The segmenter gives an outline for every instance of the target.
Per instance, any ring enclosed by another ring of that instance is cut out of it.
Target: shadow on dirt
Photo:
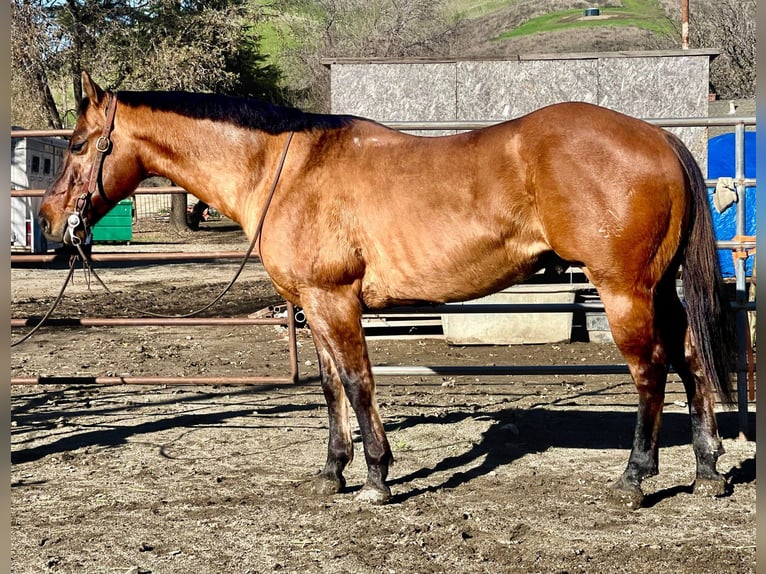
[[[21,395],[14,397],[11,412],[15,425],[11,433],[13,442],[21,445],[23,434],[33,430],[37,432],[59,428],[71,419],[85,420],[89,417],[117,417],[124,424],[107,426],[101,423],[95,431],[81,425],[74,426],[71,432],[46,443],[30,447],[17,446],[11,453],[11,464],[18,464],[35,461],[47,456],[91,446],[111,447],[126,444],[129,438],[176,428],[225,426],[228,420],[246,416],[277,417],[283,414],[315,410],[324,404],[283,405],[260,407],[257,402],[269,400],[259,395],[282,387],[262,384],[257,388],[244,388],[227,392],[225,396],[219,393],[195,392],[169,395],[167,399],[154,401],[150,404],[132,402],[136,392],[128,390],[110,395],[110,405],[98,408],[91,406],[90,401],[98,391],[98,387],[73,387],[60,391],[50,391],[43,395],[33,394],[28,397]],[[202,403],[224,403],[226,397],[253,397],[246,405],[240,403],[236,409],[223,409],[218,412],[193,414],[183,413],[168,414],[140,424],[128,424],[132,413],[138,409],[155,408],[159,411],[167,405],[193,407]]]
[[[441,484],[413,490],[393,496],[392,502],[399,503],[427,492],[456,487],[475,478],[486,475],[528,454],[557,448],[629,449],[632,443],[635,414],[631,412],[568,410],[550,410],[543,407],[530,410],[510,409],[488,414],[476,413],[453,413],[445,417],[420,417],[410,418],[396,428],[421,424],[453,424],[468,418],[489,417],[495,421],[483,435],[481,440],[469,450],[453,457],[445,458],[433,467],[426,467],[393,480],[391,484],[409,484],[413,481],[483,461],[468,471],[454,473]],[[686,413],[664,413],[660,448],[690,444],[691,438],[689,418]],[[755,481],[755,460],[751,459],[728,473],[727,478],[730,485]],[[718,413],[719,431],[722,437],[736,437],[738,433],[738,414],[734,412]],[[654,493],[645,500],[645,506],[651,506],[682,492],[691,492],[691,486],[679,486]],[[749,427],[755,429],[755,413],[749,413]],[[512,424],[518,434],[508,432]]]
[[[219,393],[199,392],[170,395],[167,399],[150,403],[153,409],[168,405],[187,406],[203,403],[221,403],[234,397],[245,400],[233,408],[224,408],[218,412],[165,414],[151,421],[133,425],[128,423],[133,409],[148,407],[145,403],[137,404],[114,402],[109,407],[95,408],[89,405],[90,397],[97,391],[93,388],[70,388],[65,391],[14,397],[12,413],[16,425],[12,430],[17,445],[11,454],[12,465],[35,461],[47,456],[90,446],[118,446],[126,443],[130,438],[176,428],[225,427],[228,420],[250,416],[270,420],[325,408],[320,396],[302,404],[273,404],[266,393],[279,387],[261,386],[226,392],[227,400]],[[629,410],[601,411],[573,409],[553,409],[542,407],[530,409],[508,408],[498,411],[451,412],[446,414],[407,416],[386,425],[389,431],[429,424],[443,425],[447,434],[450,426],[469,419],[491,420],[492,424],[469,450],[443,459],[435,466],[423,468],[392,480],[391,484],[409,484],[439,473],[447,473],[448,478],[439,484],[409,490],[393,497],[392,503],[400,503],[427,492],[457,487],[478,477],[483,476],[528,454],[555,448],[630,449],[635,413]],[[23,434],[31,430],[39,431],[59,427],[62,419],[85,419],[89,416],[121,415],[122,425],[100,426],[95,430],[80,426],[72,432],[41,445],[23,447]],[[691,439],[688,414],[672,412],[663,416],[661,447],[689,444]],[[727,478],[731,485],[755,481],[755,458],[729,471]],[[735,437],[738,433],[738,414],[734,412],[718,413],[719,429],[722,437]],[[665,499],[691,490],[691,486],[681,485],[646,496],[645,506],[653,506]],[[749,427],[755,430],[755,413],[749,413]],[[314,381],[308,380],[291,389],[313,385]],[[317,452],[323,451],[326,445],[317,443]],[[260,425],[256,422],[251,427],[256,434]],[[128,400],[132,393],[126,390],[123,399]],[[472,465],[469,471],[457,470]]]

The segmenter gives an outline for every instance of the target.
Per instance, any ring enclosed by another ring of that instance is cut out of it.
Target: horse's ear
[[[98,105],[101,101],[105,93],[103,89],[94,82],[87,71],[82,71],[82,87],[84,95],[95,105]]]

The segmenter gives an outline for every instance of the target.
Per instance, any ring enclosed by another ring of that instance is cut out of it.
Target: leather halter
[[[113,128],[117,99],[115,95],[109,93],[105,120],[100,137],[96,141],[96,151],[86,183],[85,190],[77,199],[74,212],[69,217],[67,230],[74,244],[78,244],[79,240],[73,232],[81,223],[87,236],[89,230],[88,219],[86,213],[90,206],[93,195],[97,192],[103,201],[112,207],[117,203],[109,198],[99,181],[100,175],[105,157],[112,147],[110,135]]]

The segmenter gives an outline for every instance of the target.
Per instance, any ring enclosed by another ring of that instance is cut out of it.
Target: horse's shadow
[[[414,487],[392,496],[392,503],[401,503],[428,492],[454,488],[486,475],[529,454],[557,448],[629,449],[632,442],[635,413],[618,411],[551,410],[542,408],[528,410],[510,408],[480,417],[490,417],[493,421],[480,440],[463,453],[440,460],[435,466],[422,468],[392,480],[391,485],[411,485],[416,481],[444,473],[446,477],[442,482],[423,487]],[[664,413],[660,448],[690,444],[691,436],[688,413]],[[755,481],[755,457],[725,473],[729,486]],[[453,413],[445,417],[410,417],[403,424],[409,426],[439,422],[447,426],[478,415],[474,413]],[[692,492],[692,485],[680,485],[648,494],[643,505],[649,507],[683,492]],[[722,436],[736,436],[738,432],[738,414],[734,412],[718,413],[719,430]],[[749,413],[749,427],[755,429],[755,413]],[[520,428],[518,436],[510,434],[511,424]],[[457,470],[469,466],[469,470]]]

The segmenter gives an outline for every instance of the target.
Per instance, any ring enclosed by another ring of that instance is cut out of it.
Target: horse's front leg
[[[333,361],[329,354],[315,336],[315,344],[317,351],[320,369],[321,383],[328,409],[329,423],[329,435],[327,459],[324,467],[317,478],[312,484],[312,491],[318,494],[333,494],[339,492],[345,485],[344,470],[353,458],[353,447],[349,419],[349,411],[347,398]]]
[[[361,305],[358,297],[349,286],[330,291],[314,289],[301,293],[301,299],[323,367],[323,387],[330,411],[330,443],[328,449],[328,459],[320,479],[343,485],[342,469],[350,458],[350,436],[347,423],[343,422],[343,409],[340,398],[343,390],[349,399],[357,417],[362,438],[368,471],[366,483],[357,496],[358,500],[378,504],[386,502],[390,497],[390,489],[385,482],[393,459],[391,450],[379,414],[375,397],[375,387],[361,322]]]

